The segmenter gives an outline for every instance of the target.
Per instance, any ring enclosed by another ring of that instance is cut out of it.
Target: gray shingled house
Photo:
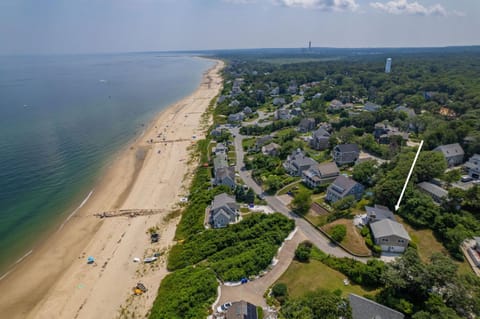
[[[464,151],[461,146],[457,143],[453,143],[453,144],[444,145],[436,147],[433,151],[437,151],[442,153],[446,160],[449,167],[460,165],[463,163],[464,155]]]
[[[418,184],[417,183],[417,187],[423,192],[430,196],[436,203],[441,204],[442,200],[448,197],[448,191],[432,183],[428,182],[422,182]]]
[[[374,238],[375,244],[381,247],[382,251],[387,252],[393,252],[400,253],[404,252],[408,245],[411,239],[403,225],[395,221],[388,219],[384,219],[376,222],[370,223],[370,227],[372,234]]]
[[[479,179],[480,177],[480,155],[478,154],[474,154],[469,160],[469,161],[465,163],[465,168],[467,169],[468,173],[468,175],[475,179]]]
[[[281,146],[275,143],[270,143],[261,147],[262,153],[263,154],[269,156],[277,156],[281,148]]]
[[[374,207],[369,206],[365,206],[365,209],[367,213],[367,219],[368,223],[371,223],[385,219],[389,219],[393,221],[397,221],[396,220],[392,211],[387,207],[380,205],[375,204]]]
[[[298,131],[302,133],[305,133],[314,129],[316,124],[314,118],[303,118],[300,122],[298,126]]]
[[[336,146],[333,150],[333,153],[334,161],[339,165],[351,164],[355,162],[359,157],[360,152],[359,147],[355,144],[341,144]]]
[[[215,169],[215,173],[214,184],[216,186],[222,185],[227,186],[233,189],[236,187],[235,176],[235,171],[234,167],[221,167],[223,168]]]
[[[324,184],[331,182],[337,178],[340,174],[339,170],[337,166],[334,162],[326,162],[328,163],[323,163],[316,165],[314,165],[307,170],[302,173],[302,179],[306,185],[312,188],[318,187],[319,185]]]
[[[224,193],[215,196],[212,202],[210,209],[210,223],[213,228],[219,228],[226,227],[229,223],[233,223],[237,221],[239,217],[239,206],[233,197]]]
[[[258,319],[257,310],[256,306],[248,302],[241,300],[243,301],[237,302],[233,302],[231,307],[227,310],[226,315],[226,319]]]
[[[325,128],[321,127],[320,128],[312,133],[312,138],[310,144],[313,149],[318,150],[324,150],[328,148],[329,144],[330,134]]]
[[[316,161],[305,155],[303,151],[299,149],[294,151],[288,156],[286,160],[283,164],[283,166],[288,173],[293,176],[302,176],[302,173],[318,163]]]
[[[397,311],[366,298],[359,296],[355,294],[349,294],[349,303],[352,310],[352,318],[355,319],[404,319],[404,315]]]
[[[333,203],[346,197],[352,195],[358,200],[363,196],[364,186],[350,178],[343,175],[339,175],[331,185],[327,189],[326,200]]]

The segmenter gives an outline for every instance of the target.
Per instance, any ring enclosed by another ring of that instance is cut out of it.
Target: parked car
[[[465,182],[464,183],[472,181],[473,179],[472,177],[468,175],[465,175],[461,177],[461,182]]]
[[[232,305],[232,303],[230,302],[229,302],[222,304],[223,305],[217,307],[217,312],[221,313],[227,311]]]

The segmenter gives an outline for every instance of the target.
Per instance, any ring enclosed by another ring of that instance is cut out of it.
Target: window
[[[400,239],[399,238],[398,243],[403,243],[406,241],[402,239]]]
[[[382,238],[383,243],[384,242],[388,242],[389,241],[388,238]]]

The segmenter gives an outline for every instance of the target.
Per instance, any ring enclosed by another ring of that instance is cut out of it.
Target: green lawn
[[[445,248],[435,237],[431,229],[421,229],[419,230],[412,227],[400,217],[401,216],[396,215],[397,220],[402,223],[409,234],[411,238],[413,243],[417,245],[417,250],[420,257],[423,262],[429,262],[429,259],[433,253],[439,253],[449,256],[448,252]],[[459,266],[458,272],[461,274],[471,273],[473,272],[469,265],[467,261],[457,262],[455,263]]]
[[[307,291],[313,291],[320,288],[332,291],[338,289],[342,290],[344,297],[350,293],[354,293],[362,296],[366,294],[375,294],[377,290],[367,290],[358,285],[350,283],[349,285],[345,285],[343,281],[347,277],[339,272],[330,268],[319,261],[315,260],[312,260],[308,263],[302,263],[293,260],[286,272],[278,279],[277,283],[285,283],[288,288],[288,292],[291,297],[300,297]]]

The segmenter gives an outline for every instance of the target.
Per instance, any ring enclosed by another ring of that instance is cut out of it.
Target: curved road
[[[339,257],[349,257],[365,263],[370,258],[362,258],[351,255],[340,247],[334,244],[325,236],[305,220],[294,213],[287,207],[275,196],[265,196],[265,199],[268,204],[273,210],[281,213],[294,220],[296,225],[313,244],[326,253]],[[238,127],[229,129],[234,136],[234,143],[236,154],[236,170],[246,185],[254,190],[255,193],[259,195],[264,195],[261,187],[255,182],[251,176],[251,172],[243,170],[244,166],[244,151],[242,145],[242,141],[246,136],[241,135]]]

